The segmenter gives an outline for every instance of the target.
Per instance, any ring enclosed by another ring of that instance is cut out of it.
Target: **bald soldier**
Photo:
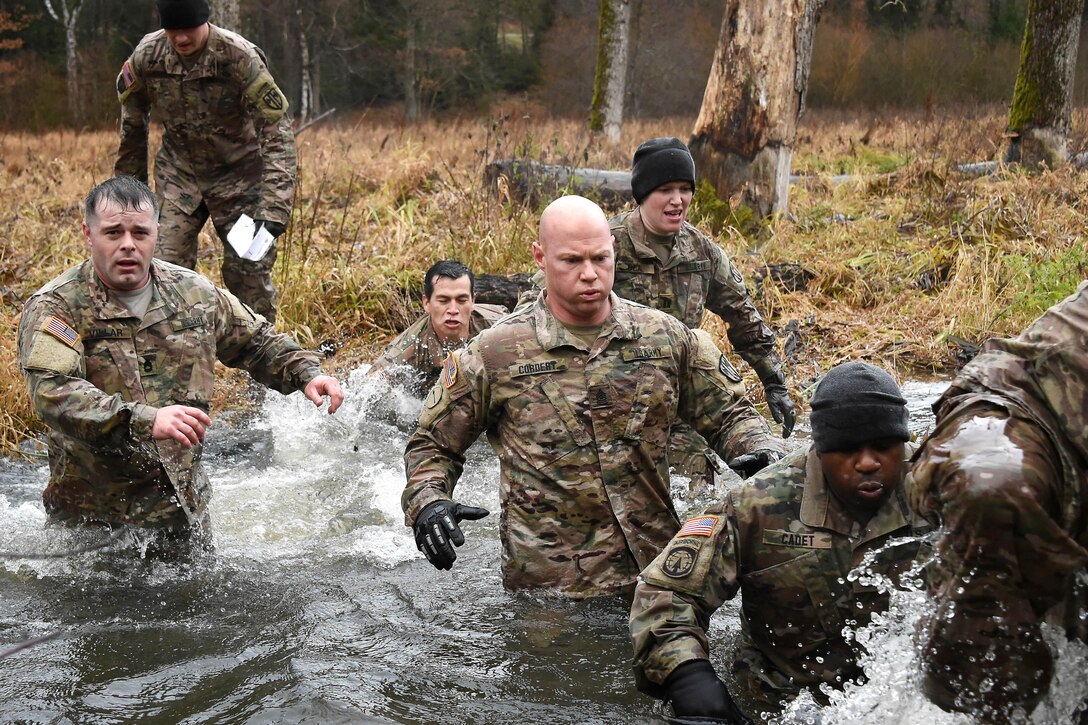
[[[18,345],[19,361],[35,412],[49,428],[49,481],[42,498],[51,517],[70,524],[127,525],[155,529],[174,539],[205,538],[209,483],[200,465],[202,442],[209,423],[216,362],[248,371],[258,382],[284,393],[300,390],[318,406],[327,395],[331,414],[344,399],[338,380],[322,373],[318,359],[234,297],[193,271],[151,258],[157,235],[155,196],[146,185],[130,177],[113,177],[93,189],[85,200],[83,230],[91,258],[56,278],[30,297],[21,316]]]
[[[945,710],[970,712],[984,722],[1023,722],[1050,689],[1055,665],[1041,623],[1048,622],[1072,639],[1088,642],[1088,349],[1088,281],[1069,297],[1051,308],[1016,338],[990,340],[934,405],[937,421],[911,469],[915,509],[943,525],[931,588],[936,608],[920,628],[926,694]]]
[[[465,538],[457,522],[482,518],[488,511],[454,502],[451,497],[463,467],[465,450],[485,431],[500,461],[501,540],[504,584],[508,590],[543,589],[578,598],[631,592],[637,574],[675,534],[679,523],[670,494],[666,445],[672,422],[683,419],[700,431],[723,458],[748,475],[782,456],[783,447],[745,397],[729,362],[705,335],[697,335],[669,315],[621,299],[612,294],[614,262],[613,239],[603,212],[590,200],[569,195],[556,200],[543,212],[533,258],[546,277],[546,289],[531,306],[523,306],[447,358],[441,379],[428,396],[405,452],[407,483],[402,499],[407,525],[414,527],[417,544],[436,568],[450,569]]]
[[[859,645],[843,631],[868,624],[873,613],[887,609],[888,593],[872,583],[874,576],[850,577],[850,572],[865,563],[866,573],[888,578],[893,585],[914,560],[928,523],[910,512],[902,485],[910,453],[907,404],[893,378],[882,369],[861,361],[834,366],[821,380],[811,400],[812,443],[763,470],[684,525],[662,554],[642,573],[632,605],[630,626],[634,645],[637,685],[646,693],[671,702],[677,717],[745,722],[742,708],[754,721],[764,722],[764,713],[776,714],[805,687],[820,701],[827,701],[819,686],[841,687],[863,676],[858,663]],[[742,598],[741,637],[730,667],[738,688],[736,702],[712,667],[707,633],[712,613],[739,592]]]
[[[124,63],[116,81],[121,108],[120,144],[114,173],[148,181],[148,134],[152,110],[163,125],[162,143],[155,160],[155,188],[160,206],[158,258],[193,269],[197,268],[198,234],[210,216],[219,238],[223,240],[243,212],[278,238],[290,220],[296,180],[296,150],[288,103],[270,73],[262,50],[235,33],[208,23],[208,0],[155,0],[163,29],[145,36]],[[223,244],[222,278],[227,288],[264,318],[275,323],[277,293],[271,277],[277,253],[275,241],[261,259],[254,261],[241,258],[230,244]]]

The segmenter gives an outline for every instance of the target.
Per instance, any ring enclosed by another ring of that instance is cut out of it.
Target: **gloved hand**
[[[669,676],[664,684],[667,694],[666,699],[671,702],[675,715],[679,718],[696,718],[700,721],[745,724],[749,722],[733,701],[725,685],[717,676],[711,664],[706,660],[692,660],[679,665]]]
[[[789,438],[793,430],[796,420],[796,410],[793,402],[784,383],[771,383],[764,386],[766,400],[774,421],[782,424],[782,438]]]
[[[729,467],[735,471],[743,478],[747,478],[782,458],[783,454],[778,451],[769,449],[758,449],[753,452],[736,457],[728,462]]]
[[[430,563],[438,569],[449,570],[456,558],[454,546],[462,546],[466,539],[457,523],[462,520],[479,520],[489,515],[489,510],[482,508],[463,505],[450,500],[440,500],[427,505],[416,518],[413,527],[417,548],[424,553]]]
[[[268,220],[258,219],[254,220],[255,227],[258,231],[263,224],[265,228],[274,238],[277,238],[283,234],[286,228],[286,225],[282,223]]]

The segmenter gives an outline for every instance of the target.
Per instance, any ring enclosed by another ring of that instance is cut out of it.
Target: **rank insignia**
[[[718,366],[719,370],[726,378],[735,383],[740,382],[742,378],[740,374],[736,369],[729,361],[723,353],[720,357]]]

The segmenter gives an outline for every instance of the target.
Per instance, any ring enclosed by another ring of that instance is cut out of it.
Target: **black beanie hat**
[[[207,0],[155,0],[155,4],[158,11],[162,27],[166,29],[186,29],[198,27],[208,21],[210,13]]]
[[[883,369],[867,363],[855,361],[834,366],[822,379],[810,401],[811,412],[810,419],[812,436],[817,452],[845,450],[863,442],[886,438],[890,438],[906,441],[910,439],[906,402],[896,381]]]
[[[695,184],[695,167],[693,159],[687,146],[676,137],[650,139],[639,146],[633,157],[631,184],[634,199],[639,205],[656,188],[672,181],[686,181]]]

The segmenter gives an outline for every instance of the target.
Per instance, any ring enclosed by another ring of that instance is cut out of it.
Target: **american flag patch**
[[[445,388],[449,389],[456,383],[458,375],[458,370],[456,358],[453,353],[449,353],[446,358],[443,370],[443,380]]]
[[[62,320],[55,316],[51,316],[42,329],[54,336],[69,346],[74,348],[78,342],[80,338],[79,334]]]
[[[718,520],[718,516],[701,516],[689,519],[685,522],[677,534],[676,537],[691,536],[702,536],[707,537],[711,536],[713,530]]]
[[[125,89],[133,85],[135,78],[128,61],[124,61],[120,75]]]

